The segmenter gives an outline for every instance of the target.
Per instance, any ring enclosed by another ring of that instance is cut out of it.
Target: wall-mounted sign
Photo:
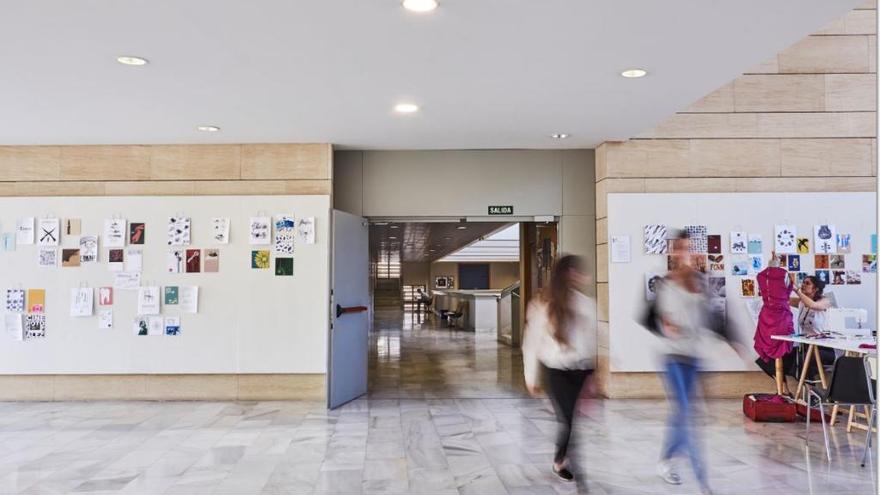
[[[512,206],[488,206],[488,215],[513,215],[514,211]]]

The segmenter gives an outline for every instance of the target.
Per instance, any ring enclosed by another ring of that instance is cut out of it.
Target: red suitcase
[[[756,422],[794,422],[798,420],[798,417],[796,404],[783,397],[772,394],[749,394],[744,396],[743,401],[743,414]]]

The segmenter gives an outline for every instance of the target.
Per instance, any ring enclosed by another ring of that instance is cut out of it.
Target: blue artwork
[[[732,275],[737,276],[744,276],[748,275],[750,263],[747,261],[734,261],[732,264]]]
[[[758,255],[762,254],[762,239],[760,235],[749,235],[748,240],[748,254]]]
[[[763,257],[760,255],[756,256],[750,256],[749,261],[751,269],[754,273],[760,272],[763,268]]]

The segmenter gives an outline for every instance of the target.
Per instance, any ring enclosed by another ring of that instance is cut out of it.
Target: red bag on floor
[[[743,399],[743,414],[756,422],[795,422],[798,418],[796,404],[781,396],[773,394],[746,394]]]

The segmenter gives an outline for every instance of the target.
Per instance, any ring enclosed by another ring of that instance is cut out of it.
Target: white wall
[[[104,197],[0,198],[0,226],[3,232],[13,232],[16,218],[49,216],[82,218],[82,234],[103,235],[103,220],[117,214],[131,221],[146,223],[143,285],[199,285],[199,314],[181,314],[182,336],[134,336],[131,325],[136,311],[136,291],[114,290],[114,329],[98,330],[96,317],[76,318],[69,316],[69,290],[83,282],[92,287],[112,285],[113,277],[106,264],[107,251],[101,238],[100,263],[76,268],[38,268],[36,246],[18,246],[16,252],[0,252],[1,287],[46,288],[47,337],[17,343],[4,334],[0,340],[0,374],[28,374],[227,373],[325,373],[326,366],[329,278],[329,196],[179,196],[171,197]],[[316,217],[316,243],[309,246],[296,240],[293,277],[276,277],[273,270],[251,270],[248,237],[248,218],[260,214],[272,215],[284,213]],[[167,215],[184,214],[192,217],[192,248],[220,248],[220,273],[165,274]],[[223,216],[231,218],[231,244],[215,246],[209,239],[210,218]],[[163,307],[163,315],[179,314],[174,306]],[[62,239],[62,246],[76,247],[76,239]]]

